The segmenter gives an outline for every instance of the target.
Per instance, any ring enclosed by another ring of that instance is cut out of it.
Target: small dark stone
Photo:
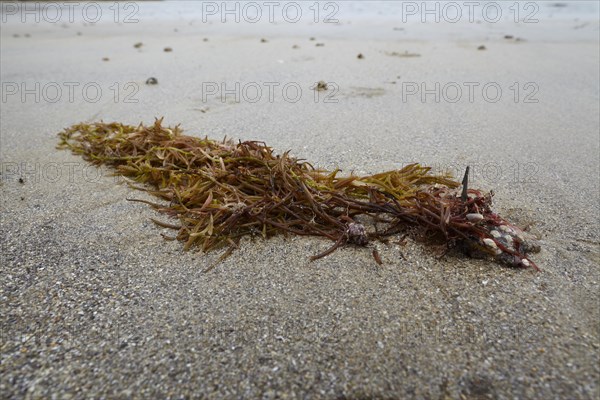
[[[316,43],[316,47],[323,47],[324,45],[324,43]]]
[[[146,84],[150,85],[154,85],[158,84],[158,80],[156,78],[152,77],[151,77],[146,80]]]
[[[476,49],[481,50],[486,50],[486,47],[483,45],[481,45]]]
[[[361,53],[360,52],[357,56],[358,59],[364,59],[364,55]]]
[[[21,184],[24,184],[25,182],[23,178],[19,178],[18,182]]]
[[[261,39],[261,43],[267,43],[268,42],[267,39],[263,38]]]
[[[142,42],[137,42],[139,43],[134,44],[134,48],[140,48],[144,45],[143,44]]]
[[[171,52],[173,51],[171,47],[165,47],[164,50],[164,52]]]
[[[504,38],[507,39],[512,39],[515,37],[512,35],[505,35]]]

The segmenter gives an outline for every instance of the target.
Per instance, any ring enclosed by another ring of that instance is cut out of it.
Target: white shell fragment
[[[478,213],[468,213],[470,214],[466,214],[466,218],[471,222],[475,222],[480,221],[484,219],[483,215]]]
[[[493,240],[488,238],[484,238],[483,240],[484,244],[493,249],[496,249],[497,247],[496,243]]]
[[[501,233],[496,230],[491,230],[490,233],[494,238],[500,238],[502,236]]]
[[[521,262],[524,265],[522,266],[529,267],[530,267],[530,264],[528,260],[526,259],[522,259]]]

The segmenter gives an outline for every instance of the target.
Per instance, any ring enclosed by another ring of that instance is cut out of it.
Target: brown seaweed
[[[307,162],[293,157],[287,152],[277,156],[265,143],[256,141],[235,142],[230,140],[217,141],[184,135],[179,127],[163,127],[161,118],[150,126],[129,126],[114,122],[75,125],[61,132],[59,148],[68,148],[93,164],[113,166],[115,172],[145,185],[135,187],[162,199],[162,203],[144,201],[159,212],[178,219],[178,223],[154,221],[159,226],[177,230],[175,238],[183,242],[186,250],[198,245],[204,251],[229,246],[222,259],[238,246],[240,238],[250,235],[259,235],[265,238],[278,234],[289,234],[324,237],[334,242],[330,248],[312,259],[322,258],[347,243],[365,247],[372,239],[383,239],[414,226],[423,237],[440,237],[449,245],[466,244],[469,249],[489,254],[498,260],[513,266],[538,268],[525,254],[540,249],[524,232],[492,212],[492,194],[467,188],[467,173],[462,185],[448,176],[432,174],[429,167],[412,164],[400,169],[367,176],[338,176],[339,171],[325,171],[317,169]],[[372,252],[378,264],[382,261],[377,252]],[[369,217],[373,223],[365,224]]]

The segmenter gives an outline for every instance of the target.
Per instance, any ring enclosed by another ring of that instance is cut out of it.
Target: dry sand
[[[419,24],[379,23],[285,26],[184,23],[184,16],[136,24],[35,24],[9,20],[1,30],[1,161],[1,389],[3,398],[320,398],[599,398],[599,372],[599,79],[598,20],[542,20],[539,25],[503,24],[439,25],[421,36],[410,32],[426,29]],[[307,258],[331,245],[324,240],[289,238],[244,240],[242,248],[208,274],[200,273],[220,253],[181,252],[181,243],[164,241],[149,218],[157,215],[150,209],[125,198],[144,196],[65,151],[55,150],[57,132],[73,123],[96,120],[149,123],[163,115],[167,124],[181,123],[188,134],[263,140],[280,151],[288,149],[322,167],[370,173],[416,161],[460,173],[467,164],[474,169],[474,186],[496,192],[496,211],[541,236],[542,252],[534,257],[543,272],[514,269],[452,253],[438,260],[437,251],[409,239],[405,245],[376,243],[385,265],[377,266],[369,249],[348,247],[311,264]],[[451,91],[437,103],[430,94],[423,103],[418,95],[402,99],[410,85],[425,82],[429,88],[454,82],[464,89],[462,100],[450,103]],[[216,94],[203,99],[203,88],[214,83],[248,88],[238,103],[230,94],[224,103]],[[338,92],[318,92],[338,102],[315,101],[311,85],[320,80],[336,83]],[[496,103],[484,100],[480,87],[492,81],[504,91]],[[282,86],[299,85],[303,94],[295,104],[283,96]],[[97,102],[84,98],[82,88],[87,84],[103,90]],[[32,93],[20,98],[23,81],[31,88],[40,82],[39,102]],[[472,102],[468,101],[465,82],[478,82]],[[272,103],[265,82],[277,82]],[[257,85],[264,89],[261,99],[251,103]],[[152,75],[160,82],[152,87],[143,83]],[[52,102],[57,85],[64,91],[58,101]],[[514,82],[521,88],[516,103]],[[74,89],[72,100],[68,95],[69,81]],[[526,40],[505,39],[507,33]],[[527,94],[538,103],[524,103]]]

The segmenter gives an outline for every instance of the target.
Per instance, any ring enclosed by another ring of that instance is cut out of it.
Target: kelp
[[[148,204],[161,213],[178,219],[178,224],[152,219],[159,226],[176,230],[177,235],[164,237],[182,241],[186,250],[196,246],[206,251],[225,246],[229,247],[221,259],[238,247],[240,238],[250,235],[260,235],[265,238],[278,234],[289,234],[324,237],[334,242],[329,249],[312,257],[313,260],[327,255],[346,243],[365,247],[373,239],[382,240],[411,228],[425,237],[439,237],[451,247],[459,244],[470,252],[485,253],[504,263],[514,266],[538,268],[526,255],[540,249],[527,234],[492,211],[492,194],[468,188],[468,171],[462,184],[444,175],[434,175],[428,167],[413,163],[400,169],[366,176],[338,176],[339,170],[329,172],[315,168],[306,161],[292,157],[288,152],[278,155],[263,142],[251,141],[214,140],[184,135],[179,127],[162,127],[162,119],[157,119],[152,126],[131,126],[118,123],[77,124],[61,132],[59,148],[67,148],[93,164],[114,167],[116,173],[143,184],[135,187],[162,199],[163,203],[135,200]],[[373,255],[377,262],[382,263],[375,249]]]

